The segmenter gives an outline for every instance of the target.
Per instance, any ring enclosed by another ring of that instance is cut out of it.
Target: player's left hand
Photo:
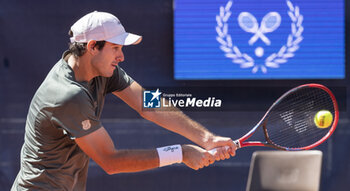
[[[236,149],[237,149],[231,138],[218,136],[214,136],[208,143],[208,145],[206,148],[208,151],[215,148],[216,150],[216,152],[214,152],[214,156],[216,161],[228,159],[229,158],[235,156]]]

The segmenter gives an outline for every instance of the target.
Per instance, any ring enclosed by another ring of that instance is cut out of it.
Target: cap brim
[[[139,44],[142,40],[142,36],[140,36],[135,34],[129,33],[125,33],[109,39],[106,39],[106,41],[116,44],[123,45],[134,45]]]

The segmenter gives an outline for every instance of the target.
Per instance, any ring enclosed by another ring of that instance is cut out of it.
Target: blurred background
[[[350,144],[349,108],[349,72],[347,67],[350,53],[348,52],[350,19],[350,0],[334,1],[292,1],[294,8],[298,5],[304,17],[303,41],[297,43],[300,49],[295,52],[295,56],[278,68],[264,68],[260,64],[256,70],[243,68],[225,55],[217,39],[218,33],[216,29],[218,22],[215,15],[220,15],[220,6],[225,7],[229,1],[223,0],[188,1],[158,0],[79,1],[75,0],[47,1],[41,0],[0,0],[0,171],[0,190],[9,190],[20,168],[20,150],[23,143],[25,120],[31,98],[53,65],[60,59],[63,52],[67,49],[69,40],[68,31],[71,25],[82,16],[95,10],[109,12],[115,15],[120,19],[127,31],[142,35],[144,39],[140,45],[124,47],[125,61],[119,65],[139,83],[147,88],[154,88],[176,90],[180,93],[212,94],[223,99],[223,109],[189,109],[184,112],[216,134],[238,138],[244,134],[258,122],[268,108],[282,93],[291,88],[306,83],[320,83],[326,85],[334,92],[340,107],[340,120],[334,135],[317,149],[323,151],[321,191],[348,190],[350,175],[350,152],[347,148]],[[236,157],[216,163],[209,167],[195,172],[184,165],[175,165],[139,173],[108,175],[91,160],[86,190],[142,190],[146,191],[167,190],[216,190],[220,191],[245,190],[252,153],[257,150],[271,150],[267,148],[245,148],[237,151]],[[138,114],[117,98],[108,95],[101,120],[114,141],[117,148],[153,148],[166,145],[191,142],[140,118]],[[268,54],[279,51],[283,45],[291,31],[287,13],[290,9],[284,0],[248,1],[238,0],[233,2],[231,9],[232,15],[238,16],[235,11],[255,11],[258,22],[269,11],[280,11],[282,19],[281,24],[275,35],[268,36],[272,42],[271,47],[259,39],[254,46],[248,46],[248,41],[254,34],[239,33],[237,21],[232,19],[229,31],[236,46],[249,53],[257,62]],[[261,48],[266,51],[263,57]],[[285,40],[279,40],[280,35]]]

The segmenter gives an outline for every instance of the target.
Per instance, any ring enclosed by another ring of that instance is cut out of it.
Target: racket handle
[[[215,149],[212,149],[208,151],[211,155],[215,155],[216,151],[217,153],[217,148],[213,148]],[[223,147],[227,150],[229,149],[229,146],[227,146]]]
[[[208,151],[211,155],[213,155],[217,152],[217,148],[215,148]],[[236,141],[233,141],[236,146],[237,149],[240,148],[240,144],[238,140],[234,140]],[[229,149],[229,146],[227,146],[223,147],[227,150]]]

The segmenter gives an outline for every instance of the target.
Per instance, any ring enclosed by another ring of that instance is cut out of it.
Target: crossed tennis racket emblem
[[[253,57],[244,52],[241,52],[238,46],[234,44],[234,42],[228,31],[228,21],[231,15],[232,15],[231,8],[233,4],[233,0],[229,0],[225,6],[220,6],[220,11],[218,15],[216,15],[216,28],[217,35],[216,39],[220,45],[220,49],[225,53],[225,57],[231,59],[233,63],[240,65],[240,68],[251,68],[252,73],[255,74],[260,70],[265,74],[268,68],[279,68],[281,64],[287,63],[288,59],[294,57],[295,53],[299,48],[299,43],[304,40],[302,35],[304,28],[302,25],[304,17],[300,12],[299,6],[295,6],[290,0],[285,0],[288,7],[287,13],[291,21],[291,33],[288,35],[286,43],[280,47],[278,51],[264,57],[264,48],[260,47],[261,46],[256,47],[255,52],[256,57],[264,59],[263,63],[261,63],[261,59],[257,62]],[[238,17],[238,25],[246,32],[253,34],[247,43],[251,46],[260,39],[268,46],[272,44],[266,34],[275,31],[280,25],[282,20],[280,14],[276,12],[270,12],[265,15],[259,24],[256,18],[250,12],[241,12]]]
[[[259,38],[267,45],[271,45],[271,41],[265,36],[265,33],[269,33],[274,31],[280,26],[281,22],[281,15],[276,12],[270,12],[264,16],[265,17],[261,20],[260,27],[258,23],[258,22],[254,16],[250,13],[246,12],[242,12],[238,17],[238,22],[240,27],[245,31],[253,34],[255,35],[251,37],[249,41],[248,40],[249,45],[253,45]]]
[[[258,39],[261,39],[266,45],[270,45],[271,41],[265,35],[266,33],[270,33],[274,31],[280,26],[281,20],[281,16],[276,12],[270,12],[264,16],[260,24],[260,27],[256,19],[251,13],[247,12],[243,12],[239,14],[238,19],[239,26],[245,31],[249,33],[253,33],[254,35],[250,38],[249,42],[248,40],[249,45],[253,45]]]

